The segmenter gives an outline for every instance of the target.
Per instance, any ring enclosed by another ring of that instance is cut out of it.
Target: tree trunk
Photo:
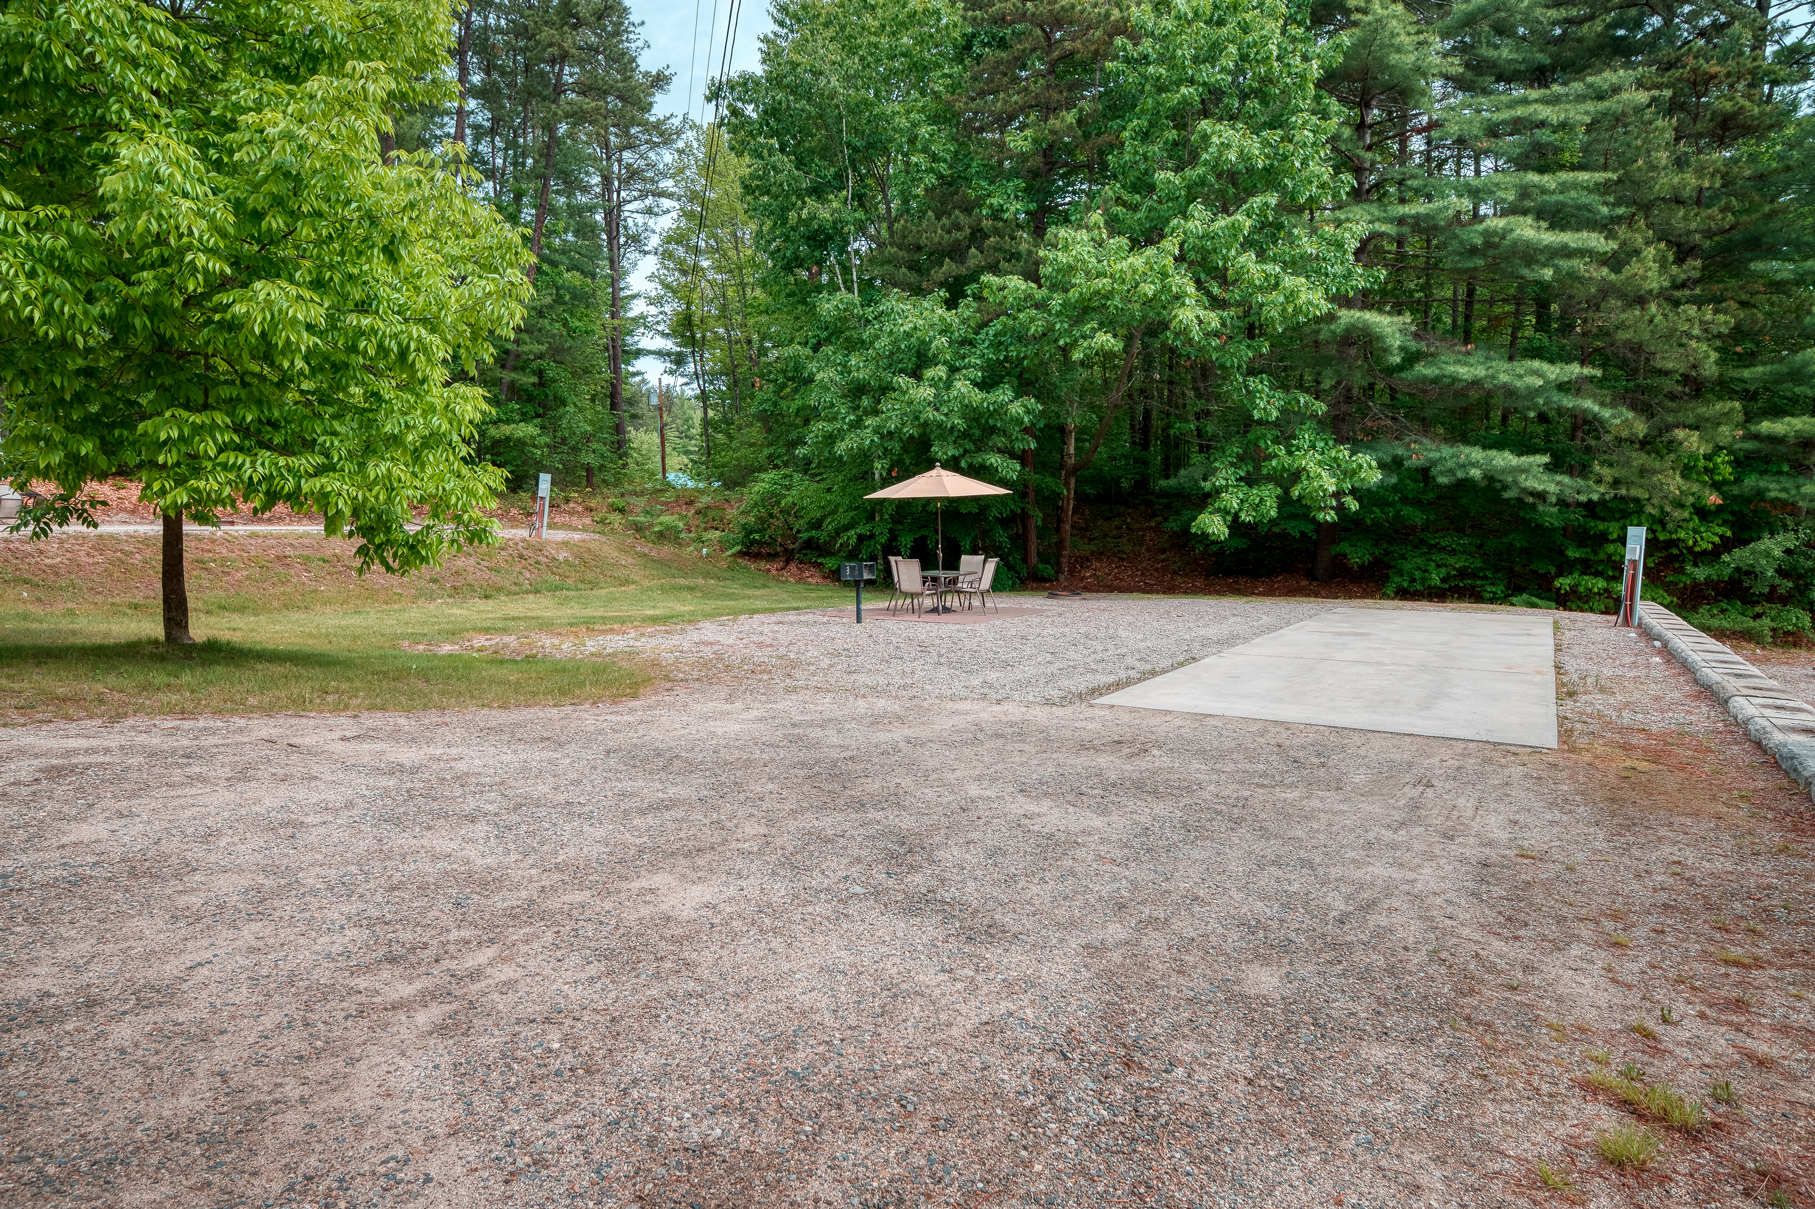
[[[729,308],[729,297],[725,300],[726,325],[724,331],[724,339],[730,383],[730,401],[734,414],[741,414],[741,385],[739,377],[735,345],[735,332],[730,323]]]
[[[1061,584],[1068,584],[1070,569],[1070,551],[1076,480],[1078,472],[1076,454],[1076,422],[1067,422],[1063,427],[1062,476],[1062,496],[1058,532],[1058,579]]]
[[[467,137],[468,111],[468,96],[470,81],[470,63],[472,40],[473,6],[470,1],[463,6],[459,20],[455,56],[458,91],[456,114],[452,141],[464,145]]]
[[[537,206],[532,227],[531,253],[532,258],[526,269],[526,279],[533,285],[543,244],[543,236],[548,214],[559,128],[558,115],[551,106]],[[520,333],[513,341],[501,369],[500,400],[508,401],[514,398],[511,377],[519,356]],[[565,64],[557,64],[554,80],[554,94],[557,99],[561,96]]]
[[[183,525],[182,510],[165,511],[162,516],[162,557],[161,580],[164,640],[167,645],[187,645],[195,643],[189,629],[190,617],[185,578]]]
[[[566,65],[564,61],[556,64],[554,72],[551,103],[549,108],[547,137],[545,143],[537,206],[533,222],[531,248],[532,260],[527,269],[528,280],[533,284],[543,243],[544,231],[548,215],[560,125],[560,113],[557,105],[562,97]]]
[[[1472,350],[1475,306],[1477,287],[1475,279],[1470,279],[1466,282],[1465,289],[1462,326],[1462,341],[1466,349]]]
[[[621,269],[622,199],[621,163],[615,160],[607,146],[601,183],[606,207],[606,234],[610,287],[608,353],[610,406],[615,422],[615,434],[620,462],[628,456],[627,421],[623,394],[622,289]]]
[[[1315,548],[1310,576],[1313,581],[1323,583],[1333,581],[1336,571],[1334,547],[1340,536],[1340,522],[1318,522]],[[1345,377],[1337,382],[1334,388],[1330,411],[1332,435],[1337,443],[1346,444],[1352,436],[1355,386],[1351,380]],[[1348,373],[1358,353],[1353,336],[1343,336],[1338,343],[1338,355]]]
[[[1336,559],[1334,548],[1340,533],[1340,524],[1336,522],[1319,522],[1317,527],[1316,544],[1310,577],[1314,582],[1327,583],[1334,579],[1336,571]]]
[[[1105,400],[1104,413],[1084,457],[1080,460],[1076,453],[1076,419],[1066,422],[1062,467],[1063,491],[1058,539],[1059,579],[1064,583],[1069,575],[1071,526],[1078,475],[1092,465],[1115,418],[1128,389],[1144,333],[1143,325],[1134,329],[1126,340],[1123,365],[1115,385]]]
[[[1026,578],[1031,581],[1036,577],[1038,548],[1037,529],[1037,505],[1035,487],[1032,476],[1036,451],[1032,442],[1034,431],[1030,425],[1022,431],[1030,438],[1030,443],[1022,450],[1022,464],[1026,477],[1025,491],[1026,497],[1022,521]]]
[[[701,408],[701,415],[703,450],[708,470],[710,469],[710,436],[709,397],[704,359],[703,339],[696,341],[693,337],[698,328],[697,324],[689,330],[689,355],[692,365],[697,397]]]

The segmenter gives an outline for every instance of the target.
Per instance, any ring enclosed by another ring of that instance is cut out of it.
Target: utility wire
[[[687,105],[686,116],[691,121],[693,105],[693,94],[696,78],[696,69],[698,57],[698,38],[702,0],[696,0],[695,22],[691,41],[690,54],[689,82],[687,93]],[[713,21],[708,27],[709,38],[712,29],[716,24],[716,0]],[[709,63],[710,55],[710,46],[707,57]]]
[[[702,380],[697,385],[703,397],[705,391],[704,374],[705,361],[703,288],[701,270],[703,231],[709,206],[718,147],[723,135],[721,129],[723,91],[714,103],[712,124],[705,128],[705,159],[699,216],[696,230],[690,288],[694,296],[697,317],[693,332],[696,342],[696,362],[699,366]],[[727,33],[721,48],[721,62],[717,79],[722,84],[727,77],[740,20],[742,0],[731,0],[728,10]],[[735,356],[735,348],[728,348],[728,356]],[[702,96],[702,120],[704,116],[704,100]]]
[[[713,10],[707,26],[708,45],[706,49],[705,62],[710,72],[711,57],[717,28],[717,13],[720,0],[713,0]],[[700,120],[703,124],[705,113],[705,89],[700,92]],[[690,81],[690,90],[688,114],[690,120],[692,115],[692,85]],[[701,0],[696,0],[696,18],[698,5]]]

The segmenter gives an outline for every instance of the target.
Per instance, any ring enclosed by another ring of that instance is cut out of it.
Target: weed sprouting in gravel
[[[1588,1050],[1585,1055],[1590,1061],[1603,1066],[1611,1062],[1611,1054],[1605,1049]]]
[[[1660,1009],[1659,1016],[1660,1023],[1667,1024],[1679,1024],[1681,1019],[1673,1007],[1665,1006]]]
[[[1658,1037],[1656,1030],[1642,1020],[1630,1022],[1628,1028],[1632,1033],[1646,1040],[1655,1041]]]
[[[1684,1133],[1696,1133],[1707,1125],[1707,1112],[1699,1100],[1689,1100],[1666,1084],[1659,1083],[1645,1088],[1644,1107],[1647,1113],[1671,1128]]]
[[[1637,1114],[1656,1120],[1679,1132],[1692,1133],[1700,1131],[1707,1123],[1706,1111],[1699,1100],[1690,1100],[1676,1091],[1667,1083],[1646,1084],[1641,1079],[1592,1070],[1583,1080],[1588,1086],[1612,1095]]]
[[[1736,1102],[1737,1097],[1730,1080],[1721,1080],[1711,1085],[1709,1091],[1710,1098],[1721,1105],[1730,1105]]]
[[[1756,959],[1750,955],[1738,952],[1726,950],[1719,950],[1714,955],[1721,964],[1741,968],[1750,968],[1758,964]]]
[[[1535,1166],[1536,1173],[1543,1186],[1549,1191],[1565,1191],[1575,1187],[1573,1176],[1566,1170],[1552,1167],[1543,1162],[1538,1162]]]
[[[1609,940],[1613,945],[1623,948],[1630,947],[1631,943],[1631,939],[1623,933],[1617,932],[1609,933]]]
[[[1642,1068],[1635,1062],[1629,1060],[1621,1064],[1619,1071],[1621,1077],[1633,1081],[1642,1081],[1645,1076]]]
[[[1756,997],[1748,992],[1741,991],[1733,994],[1732,999],[1735,1005],[1747,1011],[1757,1004]]]
[[[1630,1124],[1622,1124],[1609,1131],[1597,1135],[1595,1141],[1596,1151],[1610,1164],[1621,1169],[1642,1169],[1652,1161],[1662,1142],[1652,1131]]]

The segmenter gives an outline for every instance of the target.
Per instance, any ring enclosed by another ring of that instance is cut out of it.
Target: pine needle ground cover
[[[740,565],[609,536],[564,542],[516,540],[452,557],[443,567],[406,577],[357,576],[350,543],[296,534],[192,535],[189,554],[197,646],[175,653],[158,640],[158,545],[153,535],[72,534],[37,543],[0,541],[0,594],[8,613],[0,650],[0,718],[9,724],[59,718],[114,718],[140,715],[420,709],[567,704],[635,695],[655,674],[629,660],[524,660],[481,655],[429,656],[407,648],[454,642],[476,632],[664,625],[717,616],[842,603],[836,589],[776,581]]]

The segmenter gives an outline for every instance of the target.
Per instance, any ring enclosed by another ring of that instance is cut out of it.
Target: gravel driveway
[[[637,639],[671,644],[686,685],[604,708],[84,723],[2,730],[0,1122],[0,1204],[616,1206],[1502,1205],[1544,1200],[1537,1164],[1569,1175],[1586,1205],[1746,1205],[1780,1187],[1801,1198],[1810,1163],[1809,826],[1781,777],[1677,668],[1595,618],[1563,620],[1564,749],[1554,752],[1205,716],[1044,703],[1300,619],[1322,606],[1268,602],[1069,603],[1063,630],[827,624],[799,614]],[[1620,1174],[1593,1155],[1594,1135],[1631,1117],[1576,1080],[1624,1060],[1693,1093],[1726,1079],[1739,1097],[1699,1136],[1672,1134],[1646,1174]],[[979,669],[976,643],[994,642],[1014,661]]]

